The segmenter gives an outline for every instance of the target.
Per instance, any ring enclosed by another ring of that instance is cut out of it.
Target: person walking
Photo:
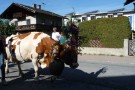
[[[0,63],[1,73],[1,77],[2,75],[1,80],[3,85],[7,85],[7,83],[5,79],[5,66],[4,59],[7,59],[7,56],[5,48],[6,42],[5,44],[5,39],[1,34],[0,37]]]

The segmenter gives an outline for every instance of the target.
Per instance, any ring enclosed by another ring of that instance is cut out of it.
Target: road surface
[[[12,64],[9,65],[10,69],[10,73],[6,75],[6,80],[8,81],[8,85],[6,86],[2,86],[0,82],[0,90],[135,90],[135,57],[131,56],[127,57],[107,56],[85,55],[79,55],[79,60],[78,58],[79,63],[79,67],[76,69],[72,69],[65,65],[65,68],[61,76],[57,78],[54,82],[51,82],[50,77],[50,75],[48,69],[43,69],[45,70],[40,69],[40,80],[39,82],[35,82],[34,79],[34,72],[33,67],[31,62],[26,62],[28,63],[21,64],[23,71],[25,74],[25,78],[21,79],[18,75],[18,70],[16,65]]]

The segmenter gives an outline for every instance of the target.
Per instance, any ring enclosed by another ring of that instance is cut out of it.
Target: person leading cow
[[[5,65],[4,60],[7,59],[7,55],[5,49],[5,44],[6,46],[5,42],[5,38],[1,35],[0,36],[0,65],[2,77],[1,80],[3,85],[6,85],[7,83],[5,79]]]

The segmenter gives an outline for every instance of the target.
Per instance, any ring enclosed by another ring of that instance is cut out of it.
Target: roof
[[[96,10],[92,11],[84,13],[84,14],[88,14],[97,13],[99,12],[99,10]]]
[[[107,12],[115,12],[124,11],[125,9],[126,8],[122,8],[118,9],[109,11]]]
[[[31,12],[31,13],[35,13],[36,15],[36,13],[45,14],[53,16],[60,17],[62,18],[63,16],[57,14],[49,11],[36,8],[29,6],[21,4],[16,3],[12,3],[1,15],[2,17],[12,6],[16,6]]]
[[[126,10],[124,8],[118,9],[106,12],[96,12],[90,13],[92,12],[88,13],[90,12],[82,14],[83,15],[96,15],[107,14],[111,14],[124,13],[133,13],[135,11],[133,10]]]
[[[127,5],[135,1],[135,0],[126,0],[124,4],[125,5]]]

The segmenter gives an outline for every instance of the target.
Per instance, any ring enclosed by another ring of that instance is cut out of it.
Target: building
[[[42,31],[46,32],[47,31],[48,33],[48,30],[52,30],[52,27],[55,26],[59,28],[62,26],[63,18],[63,16],[57,14],[49,11],[43,10],[41,9],[41,5],[33,4],[33,6],[28,6],[21,4],[16,3],[12,3],[1,15],[1,18],[8,19],[10,20],[10,24],[14,24],[16,26],[16,30],[19,32],[35,31]]]
[[[135,11],[133,10],[126,10],[124,8],[113,10],[106,12],[101,12],[98,10],[96,10],[82,14],[71,14],[73,13],[65,15],[66,18],[71,18],[70,20],[72,20],[72,22],[79,23],[80,22],[92,20],[100,18],[110,18],[115,17],[124,16],[128,17],[131,25],[131,29],[133,33],[132,34],[132,38],[135,38]],[[66,19],[65,21],[65,25],[66,25],[68,21]],[[72,18],[71,17],[72,15]]]

